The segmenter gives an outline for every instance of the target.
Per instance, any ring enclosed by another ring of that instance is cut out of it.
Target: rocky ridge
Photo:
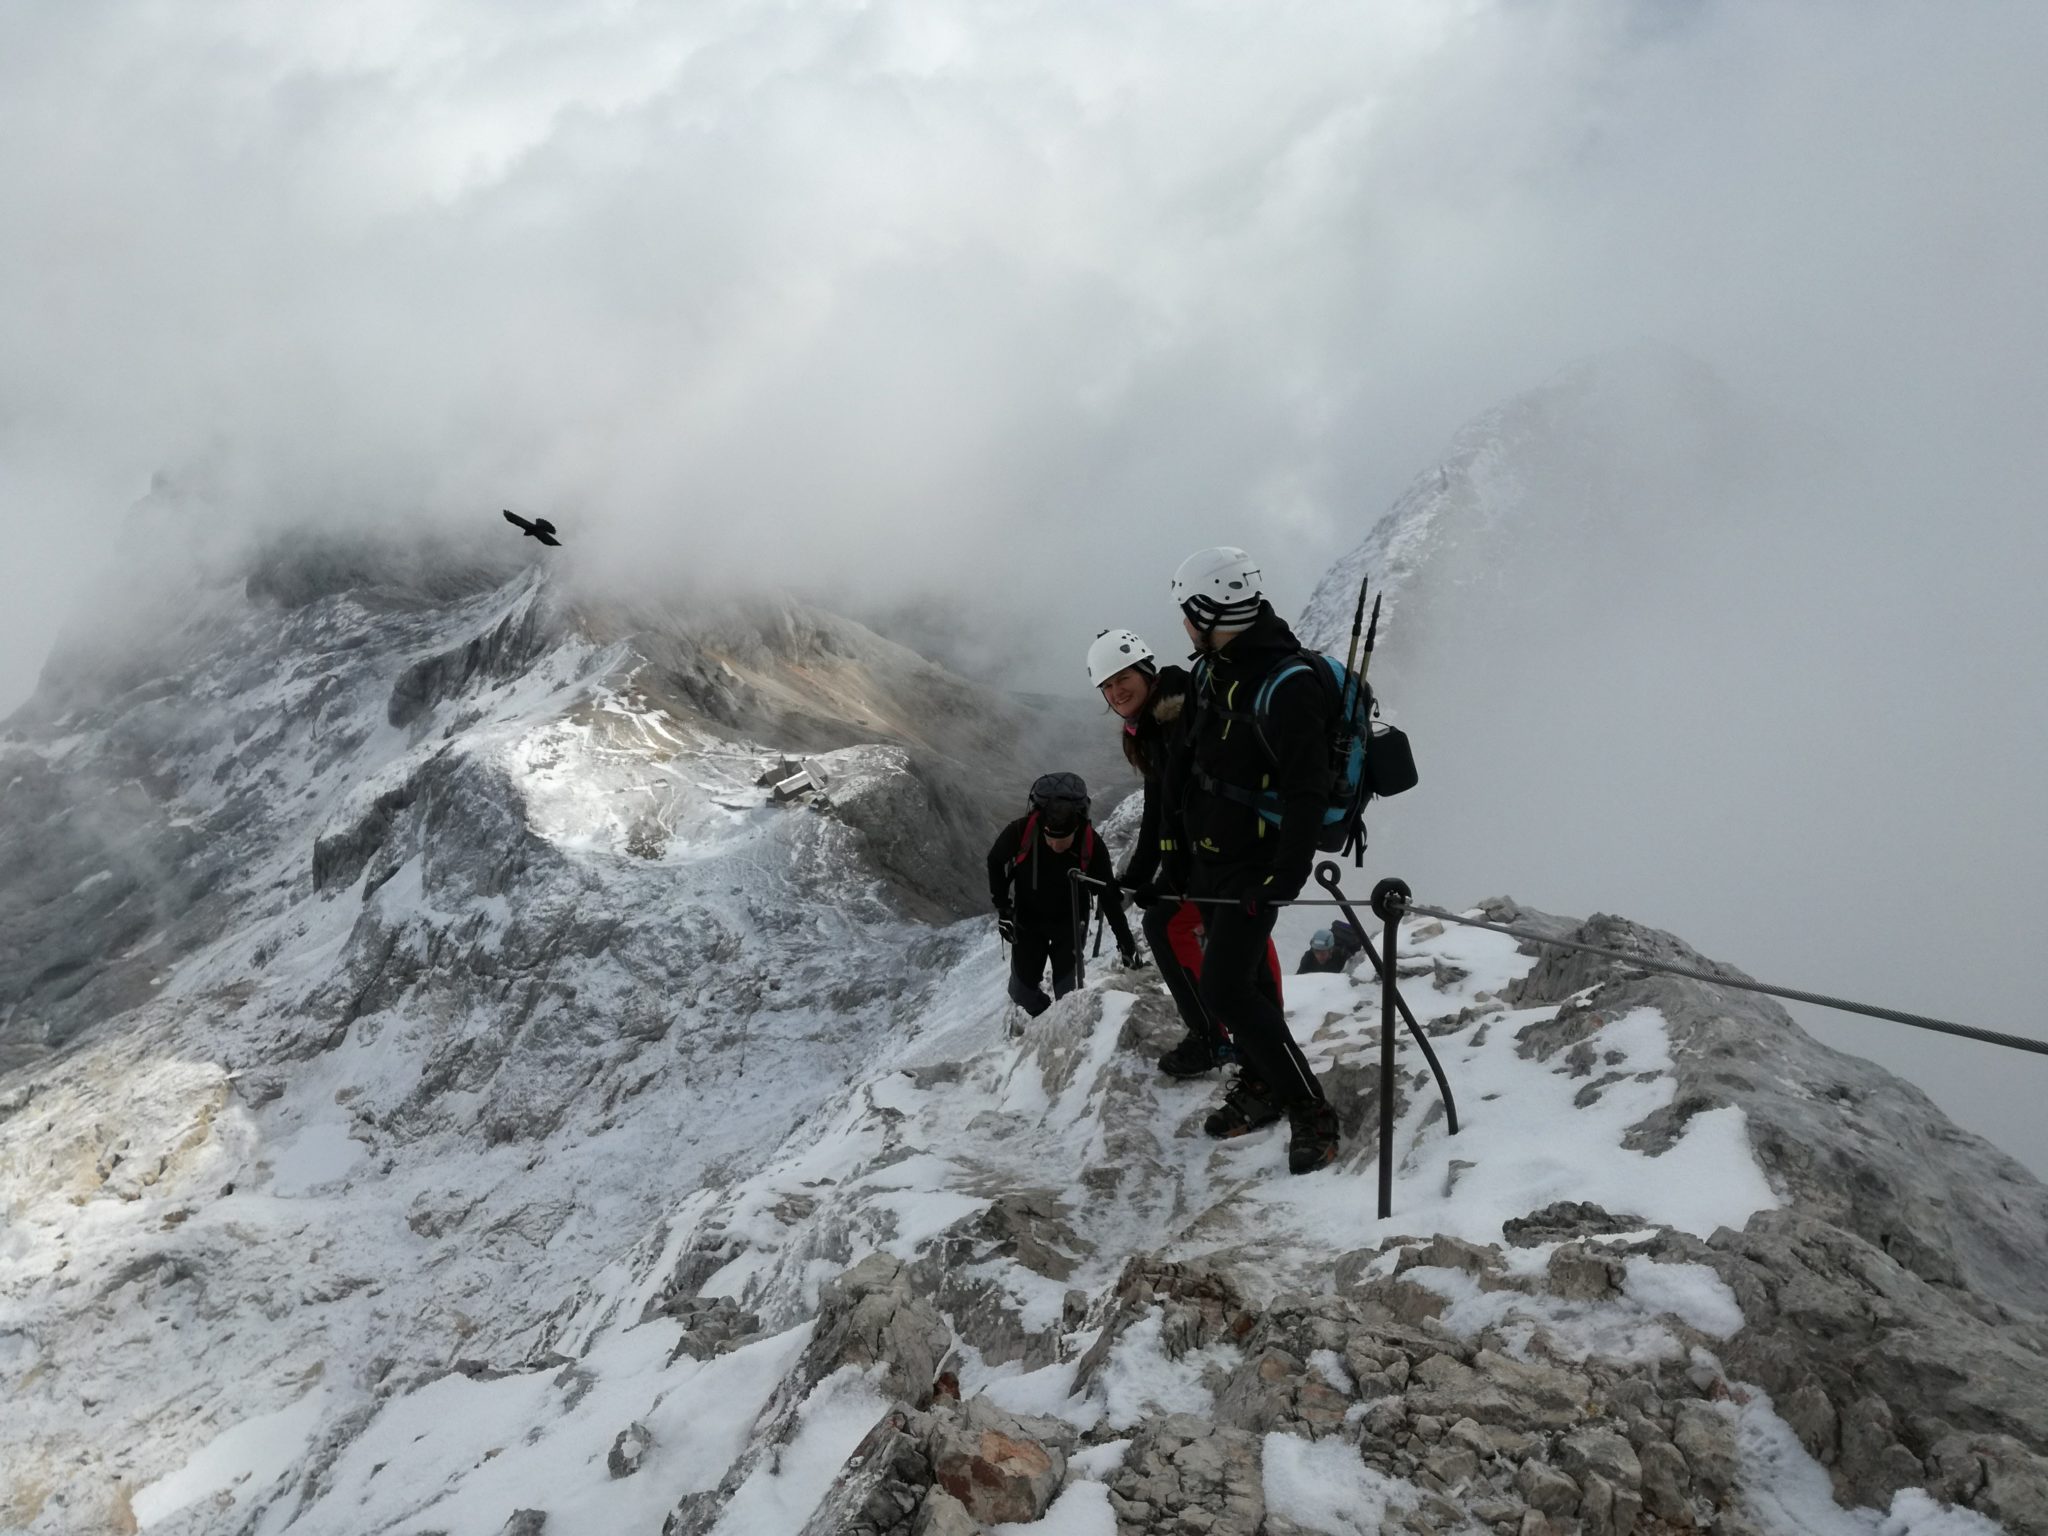
[[[1539,958],[1498,935],[1421,923],[1402,938],[1404,983],[1449,1070],[1465,1124],[1454,1138],[1410,1044],[1397,1065],[1395,1219],[1373,1220],[1378,1020],[1369,976],[1290,977],[1290,1010],[1349,1138],[1336,1169],[1289,1180],[1280,1130],[1218,1145],[1199,1133],[1214,1086],[1163,1081],[1150,1062],[1178,1031],[1151,975],[1105,971],[1026,1030],[1005,1015],[999,949],[983,923],[944,923],[997,809],[964,793],[1016,740],[973,691],[828,615],[727,610],[664,627],[642,613],[587,607],[531,573],[412,574],[302,556],[210,588],[155,664],[73,665],[0,744],[5,1075],[0,1081],[0,1379],[29,1434],[0,1450],[0,1522],[30,1531],[884,1533],[1326,1532],[1888,1531],[1893,1536],[2048,1531],[2042,1251],[2048,1191],[1898,1081],[1808,1040],[1774,1005],[1602,960]],[[1496,901],[1488,913],[1611,947],[1709,965],[1675,939],[1611,916],[1575,922]],[[826,795],[778,804],[771,785],[794,755],[818,765]]]

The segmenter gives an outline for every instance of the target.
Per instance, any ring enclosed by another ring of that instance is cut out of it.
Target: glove
[[[1290,902],[1299,896],[1306,883],[1307,871],[1296,872],[1275,870],[1265,874],[1247,873],[1231,881],[1221,894],[1233,900],[1244,902],[1248,909]]]
[[[1145,963],[1144,958],[1134,942],[1132,945],[1120,947],[1119,952],[1119,959],[1122,966],[1126,969],[1136,969]]]
[[[1159,903],[1164,893],[1156,881],[1144,881],[1123,887],[1129,894],[1131,903],[1141,909],[1146,909]]]
[[[1013,943],[1015,939],[1015,921],[1014,912],[1009,908],[997,908],[996,913],[997,926],[1002,942]]]
[[[1265,899],[1276,902],[1290,902],[1296,900],[1301,894],[1309,880],[1310,870],[1307,865],[1297,870],[1276,870],[1266,888]]]

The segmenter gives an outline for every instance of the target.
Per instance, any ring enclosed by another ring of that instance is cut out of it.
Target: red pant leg
[[[1167,930],[1175,957],[1190,976],[1199,977],[1202,959],[1201,935],[1203,926],[1200,909],[1193,902],[1182,902],[1170,921]]]

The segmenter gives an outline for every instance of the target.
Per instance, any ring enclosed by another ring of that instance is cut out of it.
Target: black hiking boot
[[[1158,1065],[1162,1071],[1175,1078],[1189,1078],[1199,1076],[1216,1069],[1219,1064],[1217,1054],[1210,1042],[1190,1030],[1179,1043],[1159,1058]]]
[[[1233,1139],[1273,1124],[1281,1118],[1282,1110],[1261,1079],[1241,1070],[1221,1103],[1204,1121],[1204,1131],[1208,1136],[1219,1139]]]
[[[1287,1112],[1291,1130],[1288,1160],[1290,1174],[1305,1174],[1328,1166],[1336,1160],[1340,1143],[1340,1132],[1336,1115],[1328,1103],[1321,1100],[1311,1100],[1290,1106]]]

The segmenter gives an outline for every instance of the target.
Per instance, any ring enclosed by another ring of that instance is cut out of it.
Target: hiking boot
[[[1219,1139],[1236,1138],[1275,1123],[1281,1118],[1282,1111],[1261,1079],[1241,1071],[1226,1094],[1222,1102],[1204,1121],[1204,1131],[1208,1136]]]
[[[1158,1061],[1159,1068],[1169,1075],[1178,1078],[1191,1078],[1215,1070],[1219,1064],[1216,1052],[1207,1040],[1190,1031],[1177,1045],[1165,1053]]]
[[[1291,1106],[1287,1111],[1291,1130],[1288,1159],[1290,1174],[1309,1173],[1330,1165],[1335,1161],[1339,1151],[1340,1133],[1336,1114],[1326,1101],[1314,1100]]]

